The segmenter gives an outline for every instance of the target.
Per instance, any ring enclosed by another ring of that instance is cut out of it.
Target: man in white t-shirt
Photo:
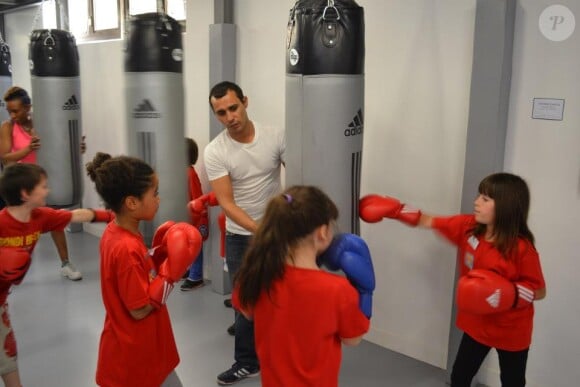
[[[239,86],[231,82],[221,82],[210,90],[209,103],[217,119],[225,126],[224,130],[209,143],[204,152],[205,167],[211,187],[219,203],[226,215],[226,261],[231,282],[239,268],[252,234],[256,231],[257,225],[264,213],[267,204],[271,197],[281,192],[281,166],[284,162],[285,147],[285,132],[281,130],[261,125],[249,119],[247,113],[248,100]],[[253,323],[240,314],[236,313],[234,326],[235,334],[235,362],[231,368],[217,376],[218,384],[229,385],[245,378],[258,375],[260,370],[254,344]]]

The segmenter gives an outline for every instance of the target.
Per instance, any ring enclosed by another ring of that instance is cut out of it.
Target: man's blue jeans
[[[254,332],[254,326],[253,322],[245,318],[242,314],[235,312],[235,352],[234,357],[237,364],[254,367],[259,365],[255,349]],[[243,235],[226,232],[225,245],[226,261],[231,284],[233,290],[233,280],[242,263],[243,258],[252,237],[251,235]]]

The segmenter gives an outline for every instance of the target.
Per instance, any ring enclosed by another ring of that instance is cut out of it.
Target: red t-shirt
[[[187,168],[188,178],[188,200],[190,201],[198,198],[203,194],[200,180],[196,171],[192,165]],[[191,222],[200,232],[204,241],[207,240],[209,231],[208,225],[209,223],[208,212],[204,211],[196,221],[191,215]]]
[[[32,252],[41,234],[50,231],[62,231],[70,221],[72,216],[72,212],[65,210],[57,210],[46,207],[42,207],[31,210],[30,220],[24,223],[17,220],[5,208],[0,211],[0,246],[5,247],[23,248]],[[12,283],[0,281],[0,304],[5,303],[11,284]]]
[[[142,237],[118,226],[114,221],[107,225],[100,243],[101,265],[101,290],[106,313],[104,326],[100,342],[96,379],[98,385],[109,387],[158,387],[177,366],[179,359],[168,312],[165,305],[141,320],[135,320],[128,312],[149,304],[148,287],[155,274],[152,260],[148,253]]]
[[[193,200],[197,198],[203,194],[200,180],[196,171],[192,165],[187,168],[188,178],[188,191],[189,201]]]
[[[477,238],[468,231],[476,225],[474,215],[459,215],[450,217],[439,217],[434,219],[433,227],[451,242],[458,247],[458,265],[461,277],[472,269],[485,269],[495,271],[510,281],[525,284],[528,288],[536,290],[545,288],[545,283],[537,251],[530,241],[522,238],[518,240],[517,252],[509,260],[505,259],[497,249],[483,238]],[[510,351],[517,351],[529,348],[532,334],[534,309],[532,302],[528,306],[488,315],[475,315],[458,310],[456,323],[458,327],[480,343],[492,347]]]
[[[369,321],[360,310],[358,305],[359,295],[353,286],[343,277],[323,271],[286,266],[283,278],[273,284],[270,295],[262,294],[253,310],[256,350],[260,362],[262,387],[298,387],[303,386],[334,387],[338,386],[338,377],[341,359],[341,338],[352,338],[361,336],[368,331]],[[238,303],[237,297],[233,297],[234,305]]]

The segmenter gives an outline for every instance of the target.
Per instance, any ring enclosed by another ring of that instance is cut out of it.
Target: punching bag
[[[8,45],[0,38],[0,123],[10,119],[10,117],[6,109],[6,104],[3,98],[4,93],[12,86],[12,75],[11,60],[10,51]]]
[[[154,168],[159,178],[159,193],[161,200],[160,207],[153,222],[141,222],[141,230],[147,244],[151,242],[155,229],[166,220],[188,221],[187,206],[187,166],[184,121],[184,95],[182,69],[182,43],[181,26],[175,19],[163,14],[149,13],[135,16],[131,21],[125,56],[125,70],[127,121],[130,154],[143,160]]]
[[[82,171],[80,145],[82,135],[80,101],[79,56],[74,36],[68,31],[53,29],[33,30],[30,38],[29,55],[34,126],[41,140],[41,146],[37,154],[37,163],[46,170],[50,180],[51,189],[47,199],[47,205],[58,208],[79,206],[82,195]]]
[[[360,182],[363,136],[364,72],[364,10],[352,0],[298,0],[291,10],[288,25],[286,47],[286,132],[287,140],[286,185],[306,184],[320,186],[333,200],[339,209],[340,214],[338,222],[341,232],[359,234],[358,202],[360,194]]]

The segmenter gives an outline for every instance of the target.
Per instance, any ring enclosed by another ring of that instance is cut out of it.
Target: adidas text
[[[359,135],[363,133],[363,128],[362,126],[358,126],[356,127],[344,129],[344,136],[349,137],[347,136],[352,136]]]

